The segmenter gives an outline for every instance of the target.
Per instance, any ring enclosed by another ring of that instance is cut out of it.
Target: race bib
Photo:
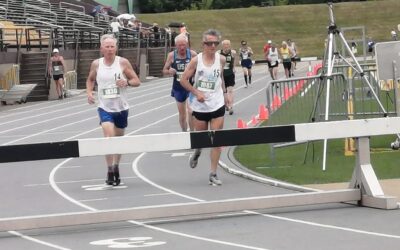
[[[60,70],[60,66],[54,66],[54,71],[59,71]]]
[[[289,55],[287,54],[283,54],[282,57],[284,59],[288,59],[289,57]]]
[[[112,87],[108,88],[102,89],[103,94],[103,98],[108,99],[112,98],[116,98],[120,96],[120,89],[117,87]]]
[[[176,79],[179,83],[182,77],[183,73],[183,72],[176,72]]]
[[[198,83],[198,88],[200,91],[211,92],[215,91],[216,82],[214,81],[207,81],[199,80]]]

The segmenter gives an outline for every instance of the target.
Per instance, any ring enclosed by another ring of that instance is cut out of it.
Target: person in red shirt
[[[269,47],[270,49],[272,45],[272,41],[270,40],[269,40],[268,39],[267,44],[264,45],[263,49],[264,55],[269,51]]]

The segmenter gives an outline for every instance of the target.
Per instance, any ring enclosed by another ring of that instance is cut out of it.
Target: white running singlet
[[[200,91],[205,95],[205,102],[199,102],[194,95],[190,101],[190,106],[193,111],[206,113],[216,111],[224,105],[224,99],[222,87],[221,88],[222,81],[221,77],[222,77],[220,58],[220,54],[215,52],[215,57],[213,65],[208,66],[204,65],[203,60],[203,53],[199,53],[197,57],[198,59],[196,71],[194,79],[194,87]]]
[[[120,62],[120,57],[116,56],[113,64],[109,66],[104,64],[104,58],[99,58],[99,66],[97,70],[97,74],[96,81],[98,85],[98,97],[99,105],[97,106],[108,112],[118,112],[129,109],[127,98],[126,88],[121,88],[116,85],[116,80],[121,79],[126,79],[126,78],[121,69]]]

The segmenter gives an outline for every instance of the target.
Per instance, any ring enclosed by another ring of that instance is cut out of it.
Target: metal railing
[[[0,51],[5,51],[5,52],[9,49],[7,48],[13,47],[17,49],[18,52],[21,48],[21,45],[26,41],[23,41],[23,37],[25,36],[24,32],[24,28],[1,28],[0,31]]]
[[[319,74],[306,77],[292,78],[272,81],[266,90],[267,108],[271,116],[268,122],[269,125],[279,125],[319,121],[323,121],[325,116],[325,110],[329,110],[329,120],[361,119],[366,118],[390,116],[396,115],[395,103],[396,103],[395,91],[393,86],[382,86],[377,79],[375,65],[373,64],[362,64],[364,72],[370,82],[373,89],[379,98],[379,102],[385,104],[386,114],[381,110],[377,100],[373,97],[370,87],[364,83],[358,73],[353,73],[350,66],[340,66],[336,67],[331,77],[331,84],[328,94],[326,86],[327,76]],[[329,95],[329,103],[326,103],[327,95]]]
[[[85,7],[80,5],[76,5],[71,3],[65,2],[59,2],[59,8],[62,9],[72,9],[74,8],[78,10],[78,11],[83,13],[84,15],[85,13]]]
[[[50,17],[50,19],[55,21],[56,23],[58,18],[57,13],[51,11],[50,7],[47,9],[42,8],[37,6],[28,4],[24,4],[24,16],[31,12],[27,12],[27,9],[32,9],[36,11],[41,12],[40,14],[42,15],[46,15],[46,16]]]

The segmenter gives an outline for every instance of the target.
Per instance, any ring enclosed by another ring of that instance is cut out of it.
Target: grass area
[[[186,23],[192,39],[192,48],[200,50],[201,33],[210,28],[215,28],[222,32],[223,39],[230,39],[234,48],[239,48],[240,40],[247,40],[255,53],[255,59],[263,59],[262,47],[269,38],[279,45],[281,41],[291,39],[295,41],[298,47],[300,56],[315,56],[322,57],[324,50],[324,41],[327,36],[327,27],[329,23],[329,13],[327,4],[312,4],[308,5],[297,5],[266,7],[254,7],[242,9],[199,11],[184,11],[169,13],[145,14],[137,14],[138,18],[145,22],[150,23],[156,22],[162,26],[174,21]],[[366,26],[366,37],[372,37],[376,42],[391,40],[390,31],[399,24],[398,13],[400,6],[400,0],[382,0],[377,1],[334,3],[334,12],[336,23],[339,28],[358,26]],[[343,33],[347,40],[361,37],[359,32],[347,31]]]
[[[344,139],[328,140],[328,148],[329,154],[327,158],[326,170],[322,172],[322,141],[310,143],[306,152],[307,144],[304,144],[282,148],[275,149],[271,151],[272,145],[268,144],[243,146],[237,147],[234,153],[235,158],[240,160],[241,163],[252,170],[277,179],[299,184],[316,184],[338,182],[348,182],[351,178],[355,163],[355,156],[344,156]],[[394,136],[382,136],[371,138],[371,161],[375,171],[379,179],[400,178],[400,173],[398,161],[400,155],[400,151],[392,151],[388,146],[388,142],[392,141]]]
[[[355,164],[355,156],[345,156],[345,139],[328,140],[327,170],[322,172],[323,142],[321,141],[308,143],[308,149],[306,143],[293,146],[277,148],[273,149],[273,144],[240,146],[235,149],[234,154],[235,158],[245,166],[252,170],[277,179],[299,184],[315,184],[337,182],[345,182],[350,180]],[[317,84],[314,84],[307,93],[311,96],[302,97],[298,95],[292,97],[270,116],[270,119],[265,122],[262,126],[280,125],[285,124],[310,122],[310,113],[313,108],[315,95],[313,97],[311,92],[316,92]],[[382,179],[391,178],[399,178],[400,176],[397,160],[400,155],[400,151],[394,151],[389,148],[389,143],[394,140],[394,136],[379,136],[371,138],[371,158],[372,164],[377,174],[378,178]],[[353,103],[354,107],[357,112],[374,112],[379,111],[378,103],[372,99],[365,99],[361,102],[361,97],[356,95],[356,99]],[[347,102],[342,100],[342,95],[336,95],[331,93],[338,87],[331,87],[330,110],[333,113],[346,113],[347,106]],[[379,92],[380,100],[387,100],[386,92]],[[357,80],[353,83],[355,87],[361,87],[361,81]],[[387,110],[394,110],[394,104],[387,104]],[[343,116],[338,120],[344,120],[348,116]],[[354,118],[363,118],[360,114]],[[383,114],[374,116],[382,117]],[[322,103],[326,102],[322,97]],[[306,84],[303,88],[308,88]]]

